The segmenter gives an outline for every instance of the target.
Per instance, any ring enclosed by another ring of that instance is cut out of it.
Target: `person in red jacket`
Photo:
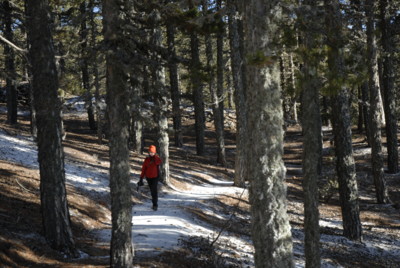
[[[149,156],[146,157],[142,165],[142,169],[139,183],[143,185],[143,178],[146,178],[148,184],[151,192],[153,207],[152,205],[152,209],[156,211],[158,207],[158,191],[157,187],[159,178],[159,167],[162,162],[160,158],[156,153],[156,146],[150,144],[149,149]]]

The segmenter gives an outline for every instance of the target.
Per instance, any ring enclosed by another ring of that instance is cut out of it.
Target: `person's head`
[[[154,156],[156,153],[156,146],[154,145],[150,145],[149,148],[148,153],[149,151],[149,155]]]

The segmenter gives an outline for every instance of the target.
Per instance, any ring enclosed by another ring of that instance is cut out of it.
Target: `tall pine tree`
[[[255,267],[292,267],[292,241],[291,230],[287,213],[286,187],[284,183],[286,172],[282,158],[283,152],[283,115],[280,88],[279,55],[277,40],[279,35],[278,26],[282,16],[280,1],[252,0],[245,4],[245,30],[246,38],[245,53],[247,57],[247,106],[249,148],[251,152],[248,156],[252,165],[247,174],[251,183],[249,192],[252,220],[252,236],[255,249]]]
[[[32,81],[34,98],[34,104],[37,115],[37,122],[38,134],[37,138],[38,150],[38,156],[40,172],[40,179],[41,207],[43,226],[45,237],[52,247],[58,250],[62,251],[71,256],[78,256],[76,251],[71,229],[71,224],[66,195],[65,178],[64,155],[62,144],[61,133],[60,103],[57,95],[58,85],[58,78],[55,60],[55,56],[49,18],[49,6],[47,0],[39,0],[37,1],[26,1],[26,12],[28,29],[29,50],[29,54],[33,77]]]
[[[126,47],[126,40],[124,28],[126,15],[125,12],[131,12],[131,8],[130,1],[122,1],[105,0],[103,3],[103,10],[104,40],[106,48],[107,80],[106,84],[107,90],[107,106],[109,130],[110,166],[110,184],[112,219],[111,256],[111,267],[133,267],[133,256],[132,233],[131,229],[132,213],[131,191],[129,186],[130,180],[129,150],[128,146],[130,114],[129,107],[128,75],[125,67],[126,61],[129,57]]]

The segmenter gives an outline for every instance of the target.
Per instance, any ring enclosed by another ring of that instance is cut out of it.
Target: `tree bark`
[[[162,160],[162,163],[160,167],[160,181],[164,182],[166,185],[170,185],[169,176],[169,150],[168,121],[167,117],[168,109],[168,98],[169,96],[168,91],[165,85],[165,68],[161,65],[162,60],[161,55],[154,51],[152,57],[155,62],[161,62],[157,66],[152,66],[153,76],[153,92],[155,96],[155,108],[158,110],[154,113],[156,118],[158,135],[159,153]],[[153,20],[155,23],[153,33],[151,39],[151,44],[155,47],[160,47],[162,44],[162,32],[160,28],[161,16],[158,10],[153,10]]]
[[[133,267],[133,251],[131,226],[132,216],[132,207],[130,186],[130,173],[128,141],[129,135],[129,124],[130,118],[127,77],[127,74],[121,63],[124,59],[129,58],[124,46],[125,39],[123,25],[126,25],[124,10],[129,12],[131,3],[123,1],[124,9],[120,8],[122,3],[110,0],[105,0],[103,3],[103,14],[104,40],[106,48],[106,65],[107,112],[109,126],[110,168],[110,180],[112,223],[111,252],[111,267]]]
[[[374,0],[367,0],[366,5],[367,29],[367,50],[368,68],[369,82],[370,104],[370,128],[371,138],[370,136],[371,148],[372,170],[377,198],[377,202],[382,204],[390,202],[384,177],[383,162],[381,138],[381,119],[380,121],[381,114],[379,108],[379,94],[380,96],[378,69],[377,54],[374,20]]]
[[[336,167],[339,185],[339,190],[342,215],[344,236],[353,240],[360,241],[362,233],[361,224],[359,216],[358,191],[356,177],[355,164],[353,155],[352,142],[351,123],[349,103],[349,90],[343,82],[345,75],[344,71],[343,44],[340,40],[342,40],[342,22],[341,13],[338,0],[325,0],[326,19],[327,29],[327,45],[329,46],[328,61],[328,66],[331,73],[330,75],[331,79],[330,83],[332,90],[336,90],[336,95],[332,97],[332,117],[336,157]]]
[[[252,164],[252,168],[248,170],[247,174],[251,181],[249,192],[249,197],[251,205],[252,225],[252,237],[255,249],[255,267],[293,267],[292,256],[292,238],[287,211],[286,188],[284,181],[286,172],[282,158],[283,152],[283,113],[281,104],[279,62],[275,55],[278,55],[278,47],[274,41],[278,34],[278,26],[282,16],[280,1],[252,0],[246,3],[245,11],[246,33],[246,42],[245,51],[248,56],[247,65],[247,106],[249,110],[247,114],[249,131],[248,135],[250,148],[249,160]]]
[[[208,80],[209,78],[208,84],[210,92],[212,105],[214,123],[217,143],[217,163],[223,165],[221,166],[226,166],[226,159],[225,148],[224,133],[223,118],[220,107],[221,103],[219,100],[218,92],[219,88],[217,90],[215,87],[215,79],[214,64],[212,42],[211,36],[209,33],[205,33],[205,37],[206,55],[207,60]],[[203,0],[203,8],[206,16],[208,9],[207,0]],[[217,75],[220,80],[219,74],[217,70]],[[220,82],[219,80],[217,84]]]
[[[288,93],[288,86],[286,82],[286,72],[284,58],[285,54],[285,48],[283,48],[279,59],[280,73],[280,82],[282,90],[282,105],[284,117],[285,129],[286,127],[286,123],[289,119],[289,111],[290,107]]]
[[[303,169],[304,209],[305,249],[306,267],[316,268],[321,266],[320,249],[319,215],[318,206],[318,190],[317,183],[320,176],[322,163],[322,136],[321,131],[322,125],[321,120],[319,98],[319,89],[321,85],[318,76],[318,67],[319,61],[317,61],[311,56],[305,56],[302,70],[303,76],[302,87],[302,126],[304,138],[303,141]],[[315,51],[318,47],[318,37],[311,24],[319,20],[316,14],[317,4],[315,0],[305,0],[304,5],[307,9],[307,18],[303,19],[307,22],[303,34],[303,42],[306,51]]]
[[[193,91],[193,100],[195,112],[195,121],[196,143],[196,149],[197,155],[203,155],[205,151],[205,124],[204,101],[203,90],[200,75],[201,64],[200,60],[199,51],[199,42],[197,34],[194,30],[190,34],[191,51],[190,72],[190,80]],[[195,8],[191,0],[189,0],[189,8]]]
[[[229,28],[229,36],[231,63],[232,75],[236,112],[236,144],[235,167],[235,173],[234,182],[235,186],[242,187],[244,186],[246,177],[245,178],[247,162],[246,151],[246,136],[247,122],[246,109],[245,86],[244,71],[243,64],[244,66],[241,44],[241,39],[240,35],[243,35],[243,31],[239,31],[243,28],[238,24],[242,24],[241,15],[238,9],[236,1],[227,1]]]
[[[41,208],[44,234],[46,239],[52,247],[70,256],[78,256],[72,234],[70,218],[66,195],[65,178],[64,155],[62,146],[61,133],[60,103],[57,95],[58,83],[58,79],[55,61],[55,55],[50,28],[49,15],[49,6],[46,0],[39,1],[26,1],[27,28],[30,47],[29,53],[33,79],[34,106],[37,113],[38,139],[37,137],[40,177]]]
[[[13,49],[9,45],[5,44],[4,47],[5,62],[6,76],[6,84],[7,106],[7,123],[12,125],[17,123],[17,100],[16,77],[16,73],[14,59],[15,61],[15,54]],[[13,42],[13,33],[12,26],[13,22],[12,15],[12,9],[10,3],[11,2],[7,0],[2,3],[4,11],[4,36],[8,41]]]
[[[140,154],[143,153],[144,148],[143,137],[143,119],[141,115],[142,105],[143,100],[141,96],[142,94],[142,90],[141,85],[137,78],[140,71],[131,74],[131,113],[132,115],[130,127],[130,140],[133,150],[134,151]]]
[[[386,122],[386,129],[387,147],[388,157],[387,164],[389,173],[399,173],[398,154],[397,129],[396,106],[396,93],[394,85],[394,73],[393,69],[394,64],[393,60],[394,56],[393,41],[393,37],[391,31],[390,16],[388,13],[388,0],[380,0],[380,26],[382,34],[381,37],[381,42],[383,51],[382,56],[382,65],[383,71],[382,76],[383,80],[382,83],[383,87],[384,107]]]

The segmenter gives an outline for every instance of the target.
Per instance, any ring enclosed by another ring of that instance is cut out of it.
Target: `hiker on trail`
[[[159,178],[159,165],[163,162],[160,158],[156,153],[156,146],[150,144],[148,154],[149,152],[149,156],[146,157],[143,163],[140,178],[138,185],[143,185],[143,178],[146,178],[146,180],[150,189],[152,198],[152,202],[153,204],[152,209],[156,211],[158,207],[158,191],[157,187]]]

